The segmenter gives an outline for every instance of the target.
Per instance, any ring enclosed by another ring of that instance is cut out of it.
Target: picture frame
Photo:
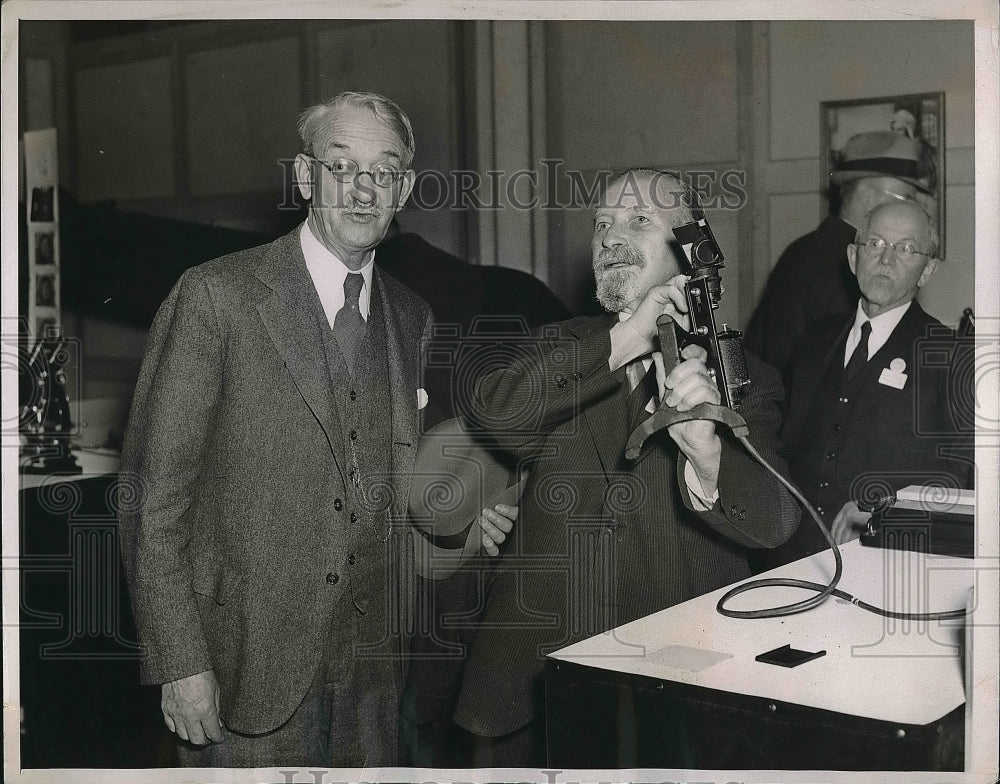
[[[830,174],[839,167],[844,146],[855,134],[873,131],[891,130],[917,140],[921,148],[920,170],[925,174],[919,178],[930,190],[930,194],[918,192],[916,199],[935,220],[940,236],[940,257],[945,258],[945,96],[943,92],[929,92],[858,99],[825,101],[820,104],[820,122],[821,132],[820,149],[822,208],[821,220],[832,208],[837,209],[839,199],[836,185],[830,185]]]

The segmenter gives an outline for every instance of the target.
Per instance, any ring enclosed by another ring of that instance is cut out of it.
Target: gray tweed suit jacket
[[[332,393],[322,335],[321,306],[305,265],[297,229],[270,244],[222,257],[187,270],[159,310],[148,339],[123,448],[122,473],[134,490],[120,505],[121,546],[143,653],[141,676],[144,683],[163,683],[213,668],[219,681],[222,718],[231,729],[260,734],[280,726],[293,713],[317,671],[324,644],[331,633],[331,607],[351,585],[351,572],[361,570],[349,556],[341,517],[347,513],[344,437]],[[417,440],[421,350],[433,326],[430,309],[412,292],[376,268],[373,282],[384,303],[391,403],[380,438],[391,444],[392,517],[403,522]],[[392,606],[410,613],[412,579],[403,573],[390,583],[401,593]],[[413,562],[390,557],[388,568],[407,571]],[[406,656],[400,656],[400,680]]]

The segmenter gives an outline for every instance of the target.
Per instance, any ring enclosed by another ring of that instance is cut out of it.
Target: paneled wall
[[[417,141],[416,169],[448,172],[464,164],[460,96],[462,68],[460,22],[450,21],[214,21],[179,23],[28,22],[21,27],[21,130],[57,126],[61,184],[83,205],[112,201],[123,211],[275,235],[295,224],[297,212],[285,209],[295,199],[290,163],[300,149],[295,122],[302,108],[343,90],[372,90],[392,97],[409,112]],[[145,330],[67,311],[63,316],[64,331],[82,343],[80,387],[84,398],[117,398],[115,421],[90,428],[99,444],[108,429],[121,430],[145,341]],[[458,210],[427,211],[408,206],[399,218],[404,230],[416,231],[437,246],[459,254],[465,253],[466,215]]]
[[[409,112],[417,140],[417,170],[451,171],[463,162],[459,93],[462,82],[459,21],[359,21],[217,21],[159,27],[143,24],[132,34],[120,25],[115,36],[80,35],[79,23],[32,23],[25,47],[52,54],[45,41],[61,37],[65,84],[56,87],[67,105],[59,122],[64,151],[62,181],[85,204],[112,199],[123,209],[237,228],[267,231],[283,226],[279,208],[292,197],[290,163],[299,149],[295,121],[304,107],[347,88],[384,92]],[[460,253],[464,247],[465,215],[458,211],[427,212],[410,207],[401,217],[402,224],[439,246]],[[37,115],[50,115],[42,98],[29,104]],[[34,57],[36,63],[51,63],[51,57]]]
[[[971,22],[763,22],[651,23],[571,22],[546,24],[548,155],[589,176],[600,169],[642,165],[687,171],[736,172],[746,180],[746,197],[736,207],[707,213],[727,257],[726,294],[720,316],[745,326],[775,261],[789,242],[818,225],[826,208],[820,162],[820,102],[938,91],[945,92],[945,184],[947,264],[920,294],[921,304],[946,323],[956,324],[964,307],[973,304],[974,278],[974,124],[973,39]],[[586,305],[589,297],[589,212],[571,209],[551,212],[548,217],[550,257],[562,262],[549,264],[549,281],[574,309]]]
[[[941,91],[945,93],[945,195],[946,263],[920,294],[921,305],[945,323],[957,324],[963,309],[974,304],[974,46],[972,21],[902,21],[898,22],[787,22],[755,23],[754,41],[761,67],[755,75],[755,102],[766,109],[757,115],[755,155],[756,193],[762,204],[756,233],[754,295],[761,291],[768,267],[791,240],[814,227],[820,221],[820,102]]]
[[[650,23],[646,22],[570,22],[546,24],[548,156],[563,161],[567,172],[579,172],[587,184],[599,173],[640,166],[677,171],[701,178],[709,195],[722,198],[722,177],[725,172],[746,173],[740,94],[747,76],[744,62],[747,25],[739,22]],[[563,263],[550,266],[550,283],[575,310],[592,303],[592,275],[589,244],[592,233],[593,209],[578,207],[552,211],[548,217],[551,256]],[[740,244],[742,205],[735,194],[729,198],[731,208],[709,209],[706,214],[727,259],[726,290],[719,318],[738,324],[740,295],[740,265],[745,263]],[[568,199],[569,187],[564,178],[562,192]]]

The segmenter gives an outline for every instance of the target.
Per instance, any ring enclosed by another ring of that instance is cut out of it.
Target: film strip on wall
[[[61,270],[60,255],[57,140],[55,128],[24,133],[23,139],[27,228],[28,284],[26,354],[19,375],[21,450],[20,470],[24,474],[78,473],[82,470],[71,452],[70,440],[76,432],[70,410],[66,369],[76,365],[73,359],[75,342],[66,340],[62,330],[60,284]]]
[[[50,129],[27,132],[23,136],[27,209],[29,283],[28,308],[29,329],[35,339],[57,337],[60,333],[60,268],[58,182],[58,168],[56,130]]]

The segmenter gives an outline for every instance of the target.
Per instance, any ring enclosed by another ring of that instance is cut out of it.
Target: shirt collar
[[[912,299],[904,304],[882,313],[877,316],[870,318],[865,314],[862,304],[862,300],[859,299],[854,323],[851,330],[854,346],[860,341],[860,333],[861,327],[866,321],[871,323],[871,331],[868,344],[868,358],[870,359],[887,341],[912,304]]]
[[[640,358],[644,369],[647,373],[653,362],[653,356],[651,353]],[[632,313],[627,311],[619,311],[617,315],[619,322],[624,322],[631,318]]]
[[[343,285],[349,272],[357,272],[362,275],[364,282],[359,300],[359,309],[363,318],[367,320],[369,312],[375,253],[373,249],[368,262],[359,270],[349,270],[342,260],[319,241],[305,221],[300,232],[300,241],[307,268],[312,278],[328,316],[332,319],[336,312],[343,306],[344,298]],[[331,299],[336,303],[332,315],[328,306]]]

